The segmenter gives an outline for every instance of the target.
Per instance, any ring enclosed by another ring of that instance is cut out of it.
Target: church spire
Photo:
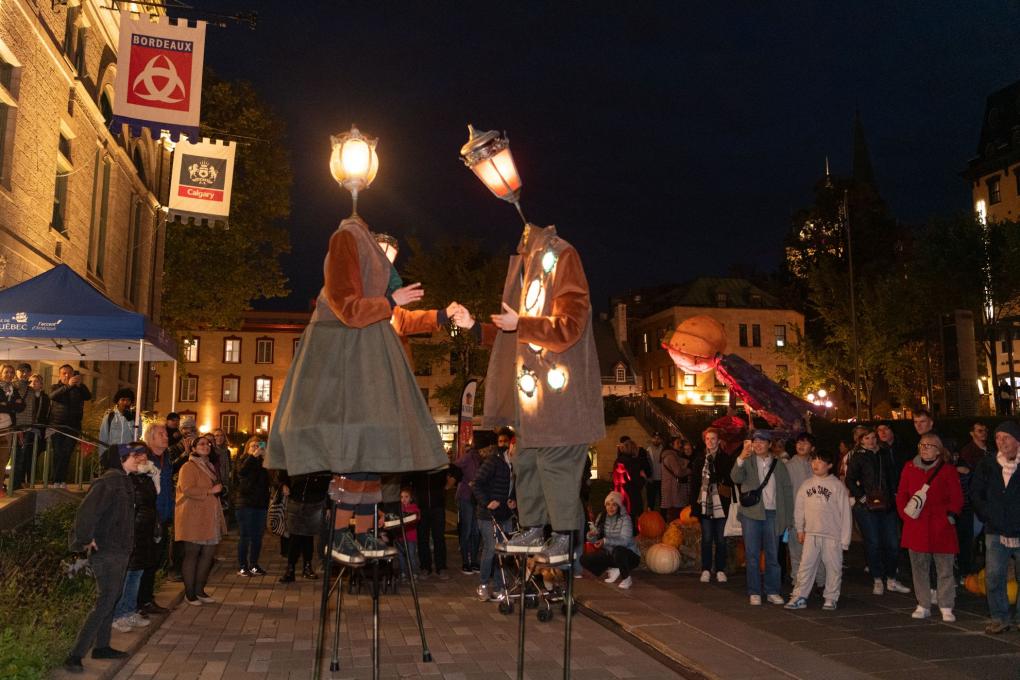
[[[859,110],[855,111],[853,142],[853,155],[852,178],[856,183],[868,185],[877,190],[874,174]]]

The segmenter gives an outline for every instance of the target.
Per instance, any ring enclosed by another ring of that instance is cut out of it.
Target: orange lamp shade
[[[522,183],[513,160],[511,151],[508,146],[495,155],[487,159],[480,161],[471,168],[476,175],[494,195],[502,199],[506,199],[520,190]]]

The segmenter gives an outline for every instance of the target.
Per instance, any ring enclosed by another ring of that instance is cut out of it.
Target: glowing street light
[[[514,205],[526,225],[527,221],[519,204],[520,192],[523,184],[515,165],[507,136],[495,131],[479,132],[469,124],[469,140],[461,147],[460,154],[463,161],[495,196]]]
[[[359,192],[367,189],[375,178],[378,171],[378,157],[376,151],[377,139],[364,136],[357,127],[352,125],[351,131],[331,136],[332,153],[330,160],[330,171],[335,180],[345,189],[351,193],[353,203],[352,216],[357,216],[357,202]]]

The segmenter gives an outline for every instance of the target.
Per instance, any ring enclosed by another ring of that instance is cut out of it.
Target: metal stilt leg
[[[372,559],[372,593],[373,625],[372,658],[372,674],[373,680],[378,680],[380,663],[379,652],[379,596],[380,592],[379,579],[379,558]],[[373,514],[373,529],[378,536],[378,505],[375,504]]]
[[[342,580],[345,567],[341,567],[336,580],[334,587],[337,593],[332,652],[330,667],[330,672],[335,672],[340,670],[339,656],[340,640],[341,617],[343,598],[343,587]]]
[[[563,676],[563,680],[569,680],[571,675],[571,641],[573,606],[573,599],[572,595],[574,578],[575,550],[575,531],[571,531],[569,541],[569,549],[568,553],[570,557],[569,567],[566,571],[567,584],[565,595],[565,622],[564,645]]]
[[[523,553],[519,555],[520,563],[520,590],[518,638],[518,649],[517,680],[524,680],[525,633],[526,603],[527,587],[527,571],[528,553]]]
[[[408,574],[410,587],[415,608],[416,616],[422,647],[422,654],[423,662],[431,662],[433,659],[426,639],[418,596],[417,594],[415,577],[412,566],[412,558],[410,554],[406,554],[405,560],[408,566]],[[407,550],[407,546],[405,526],[402,509],[398,513],[400,524],[401,535],[405,551]]]
[[[323,568],[323,578],[318,627],[316,638],[315,652],[313,662],[313,680],[318,680],[321,676],[321,665],[330,590],[332,558],[330,553],[335,535],[336,503],[331,501],[328,516],[328,543],[325,547],[325,558]]]

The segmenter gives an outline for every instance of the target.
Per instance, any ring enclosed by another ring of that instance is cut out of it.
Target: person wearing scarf
[[[691,475],[693,504],[691,514],[699,519],[702,533],[701,582],[706,583],[710,581],[713,568],[713,552],[716,578],[719,583],[726,582],[727,548],[724,529],[732,493],[732,482],[728,476],[734,462],[720,446],[722,431],[710,427],[703,432],[702,437],[706,448],[694,458]]]
[[[938,604],[944,622],[954,622],[955,581],[953,572],[954,556],[960,551],[954,523],[963,506],[963,495],[958,472],[950,461],[950,455],[937,435],[929,433],[922,435],[916,456],[904,466],[896,495],[896,508],[903,522],[901,546],[908,549],[915,592],[918,604],[912,615],[916,620],[930,617],[931,589],[927,587],[932,561],[936,567]],[[918,517],[912,518],[904,511],[912,497],[927,485],[925,500]]]
[[[985,525],[986,569],[986,590],[991,621],[984,630],[989,634],[999,634],[1011,628],[1010,607],[1007,595],[1008,566],[1011,557],[1020,563],[1020,477],[1016,473],[1020,448],[1020,424],[1006,420],[995,429],[995,443],[999,454],[986,456],[977,464],[971,484],[971,500],[977,514]]]
[[[189,605],[196,606],[216,601],[204,590],[214,562],[216,549],[226,529],[221,505],[218,496],[223,490],[217,471],[208,458],[213,446],[211,439],[206,436],[202,436],[195,440],[190,457],[180,470],[177,483],[174,521],[175,539],[184,543],[184,553],[182,564],[182,575],[185,586],[185,599]]]

